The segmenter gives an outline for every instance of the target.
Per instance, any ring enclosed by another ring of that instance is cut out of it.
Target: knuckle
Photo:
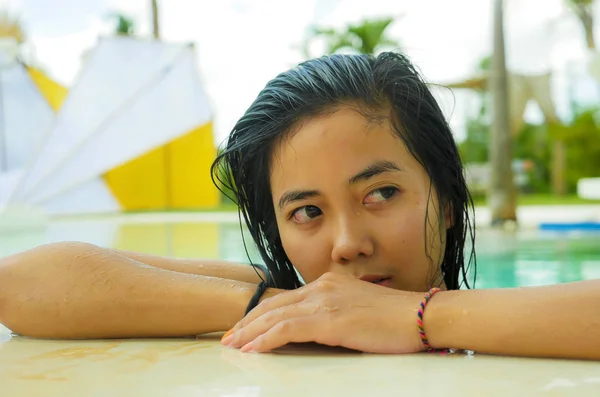
[[[337,278],[337,274],[332,272],[325,272],[320,278],[321,280],[325,280],[330,281],[334,280]]]
[[[232,343],[235,345],[239,345],[240,343],[240,341],[244,341],[246,337],[246,333],[245,330],[240,330],[233,334],[233,336]]]
[[[315,286],[318,290],[325,291],[330,291],[334,289],[335,287],[335,283],[333,280],[326,278],[322,279],[320,279],[316,281],[316,285]]]
[[[333,296],[328,295],[323,297],[319,300],[319,307],[325,311],[328,312],[333,311],[329,309],[335,308],[337,304],[336,300]]]
[[[327,282],[323,280],[319,279],[318,279],[312,283],[311,286],[311,292],[314,292],[314,290],[321,291],[319,290],[323,290],[327,288]]]
[[[280,310],[273,310],[275,311],[270,311],[266,313],[263,315],[261,320],[265,323],[267,324],[271,324],[275,322],[277,317],[279,317],[281,313]]]
[[[278,324],[273,327],[273,330],[279,334],[289,334],[293,329],[293,321],[291,320],[285,320],[278,323]]]

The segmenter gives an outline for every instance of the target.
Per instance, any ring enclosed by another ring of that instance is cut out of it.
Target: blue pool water
[[[218,222],[170,222],[148,221],[135,223],[106,219],[95,219],[91,218],[49,223],[17,232],[0,232],[0,257],[45,243],[70,240],[85,241],[107,247],[145,252],[151,254],[180,257],[216,258],[240,262],[248,262],[238,224],[232,221]],[[487,230],[479,230],[476,238],[477,266],[476,288],[486,288],[543,285],[572,281],[600,278],[600,232],[580,232],[532,231],[512,233]],[[255,261],[259,257],[251,244],[251,240],[247,235],[250,255]]]

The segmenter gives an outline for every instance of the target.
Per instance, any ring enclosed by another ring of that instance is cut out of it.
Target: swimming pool
[[[0,385],[11,395],[37,395],[41,389],[46,395],[79,396],[84,390],[95,395],[194,396],[238,396],[242,397],[273,396],[386,396],[394,393],[399,395],[496,396],[517,395],[538,396],[573,394],[580,396],[598,396],[600,392],[600,366],[597,362],[501,357],[481,355],[373,355],[330,348],[289,346],[273,354],[247,354],[219,345],[221,333],[204,335],[196,338],[113,340],[41,340],[16,336],[0,325]],[[0,257],[45,243],[68,240],[85,241],[103,246],[171,256],[217,258],[246,262],[246,257],[235,216],[222,221],[194,222],[185,214],[168,215],[170,222],[156,216],[119,219],[86,219],[57,221],[25,231],[0,234]],[[588,233],[576,234],[543,233],[534,231],[507,233],[483,230],[478,232],[478,288],[485,288],[547,284],[600,277],[600,235]],[[256,258],[256,251],[249,245],[250,256]]]
[[[235,214],[230,214],[217,221],[208,217],[187,216],[183,214],[166,214],[164,220],[157,216],[76,219],[56,221],[17,232],[0,234],[0,257],[50,242],[75,240],[88,242],[105,247],[143,252],[159,255],[179,257],[212,258],[247,263],[246,253]],[[485,229],[476,231],[477,272],[476,288],[489,288],[543,285],[582,280],[600,278],[600,232],[556,232],[529,230],[513,233]],[[260,260],[250,237],[245,234],[249,254],[255,260]]]

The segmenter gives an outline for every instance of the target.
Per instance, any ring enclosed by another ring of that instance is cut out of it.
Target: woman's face
[[[395,134],[387,117],[378,121],[368,120],[350,107],[343,107],[335,112],[309,119],[301,124],[289,139],[284,140],[273,152],[270,176],[272,195],[278,227],[283,245],[289,259],[308,284],[327,272],[347,274],[392,288],[411,291],[423,291],[441,283],[440,266],[443,254],[446,228],[450,223],[447,215],[440,217],[437,195],[425,170],[408,151],[401,139]]]

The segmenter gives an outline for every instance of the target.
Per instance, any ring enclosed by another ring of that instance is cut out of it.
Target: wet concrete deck
[[[61,396],[167,396],[171,397],[204,396],[287,396],[434,396],[571,396],[600,396],[600,363],[566,360],[528,359],[457,354],[443,356],[435,354],[400,355],[373,355],[311,345],[289,347],[270,354],[246,353],[223,347],[218,343],[220,335],[214,334],[195,339],[120,340],[83,340],[79,341],[41,340],[12,336],[0,326],[0,395],[8,397]]]

